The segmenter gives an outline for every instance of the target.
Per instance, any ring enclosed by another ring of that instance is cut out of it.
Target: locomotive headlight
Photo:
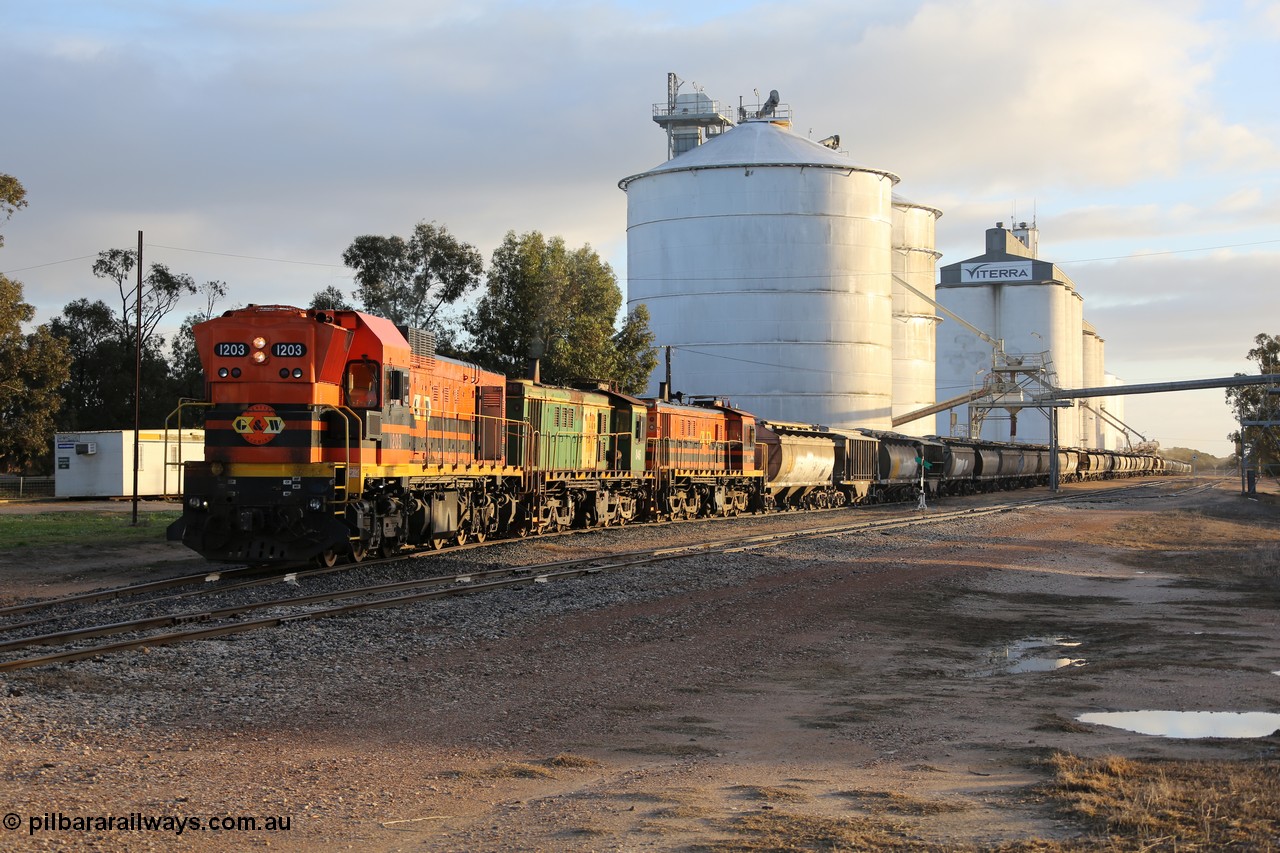
[[[267,353],[260,349],[254,351],[252,355],[253,361],[258,364],[262,364],[266,362],[267,358]]]
[[[322,498],[318,497],[312,497],[308,502],[308,508],[312,511],[318,512],[323,509],[324,503]]]
[[[201,510],[207,508],[207,501],[197,496],[188,497],[187,503],[188,507],[194,510]]]
[[[229,370],[225,367],[221,367],[218,371],[218,377],[226,379],[229,375]]]
[[[254,350],[263,350],[267,345],[267,340],[263,337],[259,336],[254,338],[252,343]]]
[[[301,368],[295,368],[292,372],[293,378],[297,379],[301,379],[303,375],[303,372]]]

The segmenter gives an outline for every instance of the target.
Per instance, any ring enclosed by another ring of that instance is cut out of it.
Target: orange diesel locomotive
[[[506,465],[505,377],[466,363],[434,355],[425,336],[414,335],[414,345],[388,320],[357,312],[300,309],[286,306],[250,306],[197,325],[194,331],[208,382],[205,461],[187,464],[184,515],[169,533],[211,559],[264,562],[319,557],[330,564],[341,553],[360,559],[368,552],[393,552],[404,545],[433,544],[493,534],[513,515],[520,486],[519,471]]]

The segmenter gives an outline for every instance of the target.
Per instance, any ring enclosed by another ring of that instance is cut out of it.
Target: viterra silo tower
[[[673,390],[724,397],[761,417],[839,426],[889,428],[893,409],[893,188],[899,177],[887,171],[858,165],[839,151],[791,133],[788,111],[772,96],[764,108],[740,116],[737,125],[647,171],[623,179],[619,185],[628,195],[628,305],[646,304],[656,344],[673,348]],[[650,393],[657,392],[662,366],[652,379]],[[669,108],[680,109],[673,95]]]
[[[1005,405],[1003,414],[988,418],[982,423],[980,435],[987,440],[1049,443],[1050,437],[1049,410],[1030,405],[1026,394],[1042,392],[1046,386],[1083,388],[1083,300],[1070,279],[1055,264],[1038,258],[1038,231],[1022,222],[1010,230],[1001,223],[986,231],[986,253],[942,267],[937,293],[939,303],[1004,344],[1005,366],[1014,361],[1023,366],[1035,365],[1042,372],[1035,389],[1018,391],[996,389],[993,410]],[[957,324],[938,336],[937,377],[939,386],[955,393],[983,385],[993,368],[991,346]],[[1081,417],[1069,408],[1060,410],[1057,441],[1061,446],[1081,446]],[[946,435],[950,426],[939,422],[939,431]]]

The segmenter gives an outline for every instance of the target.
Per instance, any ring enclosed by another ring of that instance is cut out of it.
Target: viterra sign
[[[961,283],[983,283],[1028,282],[1032,281],[1032,261],[1015,262],[961,263],[960,278]]]

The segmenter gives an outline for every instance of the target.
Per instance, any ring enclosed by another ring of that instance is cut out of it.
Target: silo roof
[[[901,179],[894,173],[857,164],[841,153],[808,139],[796,135],[772,122],[764,121],[748,121],[710,139],[706,142],[648,171],[624,178],[618,184],[625,191],[629,183],[640,178],[663,173],[721,168],[761,167],[770,166],[824,168],[845,171],[869,172],[887,177],[895,184]]]
[[[943,215],[941,210],[931,205],[922,204],[912,201],[894,193],[892,196],[892,202],[893,206],[915,208],[934,213],[937,218]]]

